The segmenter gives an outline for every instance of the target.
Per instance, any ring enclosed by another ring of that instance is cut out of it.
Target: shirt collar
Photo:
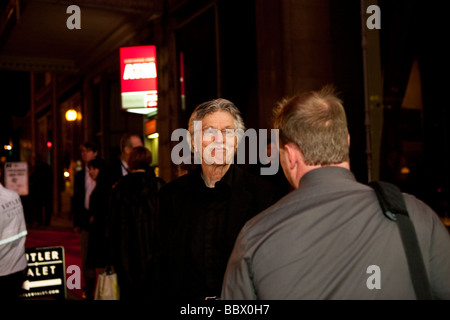
[[[223,183],[229,187],[230,189],[232,186],[234,171],[234,165],[230,165],[229,169],[227,171],[220,181],[219,182]]]
[[[234,173],[235,169],[233,164],[231,164],[229,168],[225,174],[222,178],[222,179],[217,182],[216,183],[216,188],[218,184],[227,186],[232,189],[232,185]],[[206,186],[204,181],[202,177],[201,176],[202,171],[200,165],[194,172],[196,176],[197,182],[202,184]]]
[[[347,180],[351,180],[355,181],[356,180],[352,172],[348,169],[336,166],[327,166],[314,169],[306,173],[300,180],[299,188],[309,187],[310,186],[324,183],[329,184],[333,183],[342,179]]]

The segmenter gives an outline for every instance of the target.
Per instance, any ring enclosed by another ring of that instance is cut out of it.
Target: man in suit
[[[236,152],[238,143],[245,128],[239,110],[229,100],[217,99],[200,104],[194,111],[189,121],[189,129],[192,139],[192,147],[195,157],[202,157],[201,166],[192,172],[182,176],[164,186],[160,192],[160,204],[158,217],[161,246],[158,261],[158,280],[156,298],[176,298],[202,300],[208,297],[219,296],[224,272],[236,237],[246,221],[278,200],[281,196],[281,191],[264,180],[243,170],[231,163]],[[194,141],[194,128],[201,120],[202,141]]]
[[[111,164],[111,170],[110,168],[112,186],[119,181],[123,176],[127,175],[129,171],[128,168],[128,162],[129,156],[134,147],[143,146],[142,140],[140,136],[136,134],[126,133],[121,137],[120,144],[120,149],[121,153],[119,158]]]

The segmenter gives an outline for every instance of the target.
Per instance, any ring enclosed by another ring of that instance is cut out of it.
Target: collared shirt
[[[123,160],[121,160],[121,164],[122,176],[126,176],[129,173],[128,166],[127,162]]]
[[[96,181],[92,179],[90,175],[89,174],[89,170],[86,166],[85,171],[85,208],[89,210],[89,206],[90,196],[96,185]]]
[[[2,184],[0,184],[0,276],[8,275],[25,269],[27,265],[27,262],[25,254],[25,241],[27,233],[22,203],[18,194],[11,190],[4,188]]]
[[[245,225],[237,240],[227,268],[221,299],[296,299],[416,299],[410,276],[403,246],[396,223],[386,218],[383,214],[373,188],[357,182],[350,170],[330,166],[312,170],[302,177],[299,187],[273,206],[251,220]],[[440,299],[450,299],[450,235],[437,215],[425,204],[411,195],[403,194],[409,214],[415,226],[425,265],[429,273],[433,294]],[[374,265],[378,271],[373,272]],[[373,287],[374,281],[378,287]]]

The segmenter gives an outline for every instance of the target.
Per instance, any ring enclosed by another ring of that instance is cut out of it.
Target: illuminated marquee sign
[[[134,47],[126,47],[120,48],[121,74],[121,86],[122,108],[130,112],[149,113],[156,110],[158,101],[157,90],[156,52],[156,46],[136,46]]]

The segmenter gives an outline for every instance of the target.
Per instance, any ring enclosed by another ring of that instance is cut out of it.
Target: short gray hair
[[[188,130],[192,137],[194,137],[194,121],[200,121],[208,115],[215,112],[220,111],[224,111],[229,113],[233,117],[236,129],[235,132],[237,139],[238,146],[244,134],[245,130],[245,125],[240,112],[238,108],[230,101],[222,98],[219,98],[205,102],[197,106],[193,112],[189,120],[188,126]]]

